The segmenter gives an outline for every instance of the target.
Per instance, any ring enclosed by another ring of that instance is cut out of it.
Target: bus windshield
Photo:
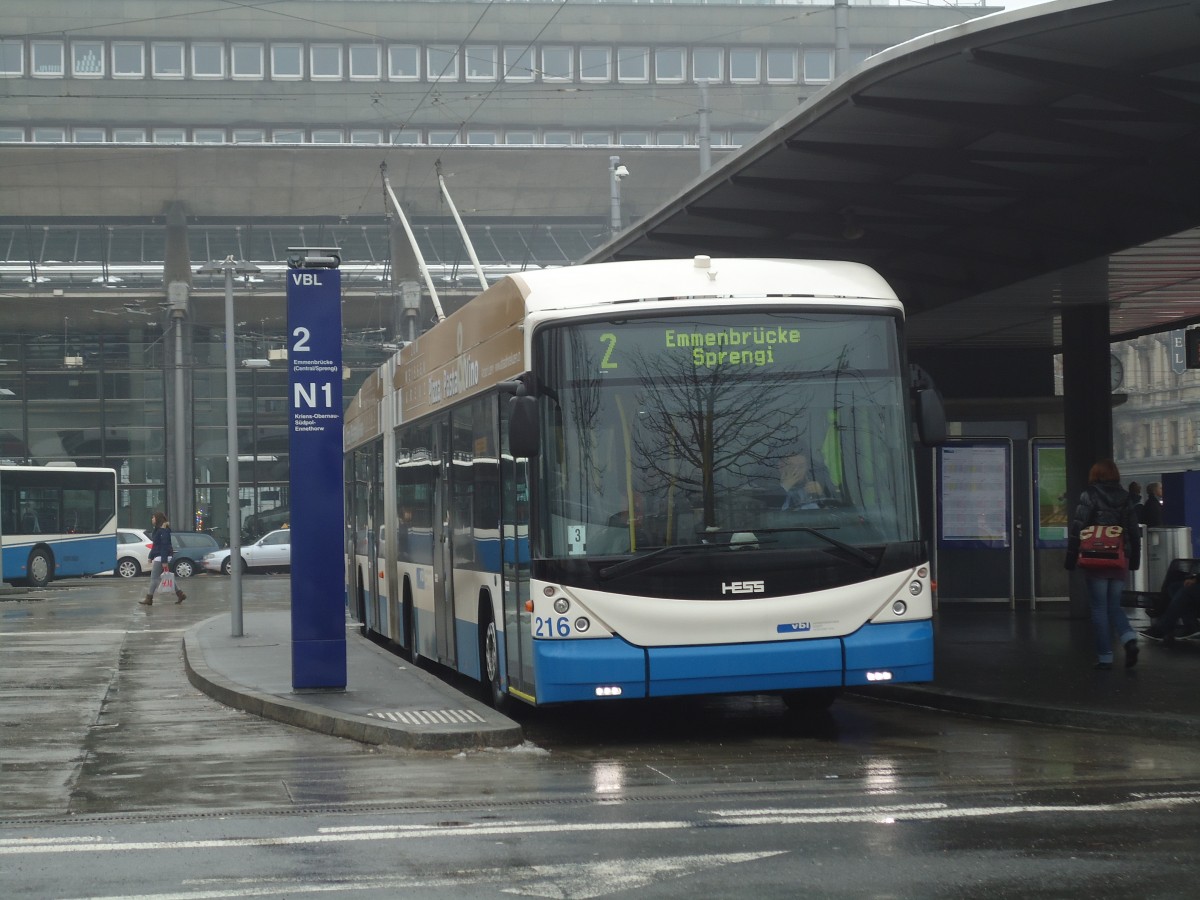
[[[740,551],[821,547],[871,560],[860,548],[919,540],[905,386],[901,371],[896,316],[881,310],[830,311],[827,305],[818,312],[796,308],[614,319],[544,328],[535,337],[542,434],[539,531],[541,550],[549,557],[613,557],[722,543]]]

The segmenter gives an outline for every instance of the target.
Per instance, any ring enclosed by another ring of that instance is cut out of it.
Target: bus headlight
[[[896,600],[893,604],[892,609],[893,613],[898,616],[903,616],[907,611],[907,604],[902,600]]]
[[[576,631],[580,633],[587,632],[590,628],[590,619],[581,616],[575,620],[574,625]]]
[[[567,598],[563,597],[560,597],[554,601],[553,607],[556,612],[560,614],[564,614],[570,609],[570,604]]]
[[[914,596],[920,595],[923,589],[923,584],[919,581],[914,581],[910,583],[909,588],[910,593]]]

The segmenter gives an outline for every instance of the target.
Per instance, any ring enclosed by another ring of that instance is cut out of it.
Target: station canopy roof
[[[987,16],[892,47],[818,95],[630,229],[588,256],[589,261],[694,255],[848,259],[870,264],[889,280],[908,308],[908,339],[914,347],[1055,347],[1061,344],[1059,313],[1065,304],[1108,302],[1113,339],[1160,331],[1200,320],[1200,142],[1200,5],[1192,0],[1059,0],[1042,6]]]
[[[41,223],[0,221],[0,282],[29,283],[35,279],[74,291],[116,284],[127,290],[145,289],[161,292],[166,236],[161,221],[87,221],[63,219]],[[334,218],[326,223],[312,217],[302,220],[259,218],[237,222],[194,219],[188,225],[189,256],[193,260],[223,259],[228,254],[264,267],[287,258],[289,246],[338,246],[345,262],[364,277],[385,276],[390,265],[389,226],[377,218],[368,225]],[[492,223],[470,222],[466,228],[480,261],[489,268],[512,270],[569,265],[599,246],[609,234],[606,222],[582,217],[577,219],[557,218],[552,221],[506,219]],[[428,266],[442,280],[468,285],[477,281],[467,249],[454,223],[444,219],[413,222],[414,235]],[[278,265],[263,278],[283,286],[282,267]]]

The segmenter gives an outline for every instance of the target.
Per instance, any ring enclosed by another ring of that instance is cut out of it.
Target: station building
[[[166,508],[177,528],[210,528],[227,539],[228,476],[223,275],[197,271],[230,257],[257,270],[235,280],[237,359],[276,361],[285,345],[284,272],[290,246],[338,246],[343,254],[345,395],[404,341],[428,325],[433,311],[410,247],[384,197],[383,178],[393,185],[448,309],[479,289],[449,206],[452,197],[488,274],[571,264],[677,192],[844,72],[885,47],[1000,9],[975,0],[807,2],[477,2],[393,0],[314,0],[230,5],[193,0],[6,0],[0,37],[0,160],[5,176],[0,198],[0,460],[111,466],[121,473],[120,524],[145,525],[152,510]],[[250,532],[267,530],[288,507],[286,371],[278,365],[238,369],[237,409],[242,518]]]

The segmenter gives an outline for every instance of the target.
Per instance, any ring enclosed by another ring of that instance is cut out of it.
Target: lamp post
[[[174,454],[173,477],[173,488],[168,499],[169,520],[181,524],[186,519],[191,519],[193,506],[190,489],[189,470],[186,461],[186,441],[184,367],[183,327],[188,309],[189,283],[185,281],[175,281],[168,284],[168,303],[171,325],[174,331],[173,403],[171,412]]]
[[[206,265],[198,270],[199,274],[223,273],[225,300],[225,353],[227,388],[226,394],[227,412],[227,438],[229,497],[229,529],[231,596],[231,636],[238,637],[243,636],[242,593],[240,554],[240,492],[238,458],[235,347],[235,326],[233,296],[233,280],[235,274],[246,275],[261,272],[259,268],[247,263],[236,263],[230,254],[223,262]]]
[[[620,180],[630,174],[626,166],[620,164],[620,156],[613,155],[609,157],[610,191],[610,229],[613,236],[622,229]]]

